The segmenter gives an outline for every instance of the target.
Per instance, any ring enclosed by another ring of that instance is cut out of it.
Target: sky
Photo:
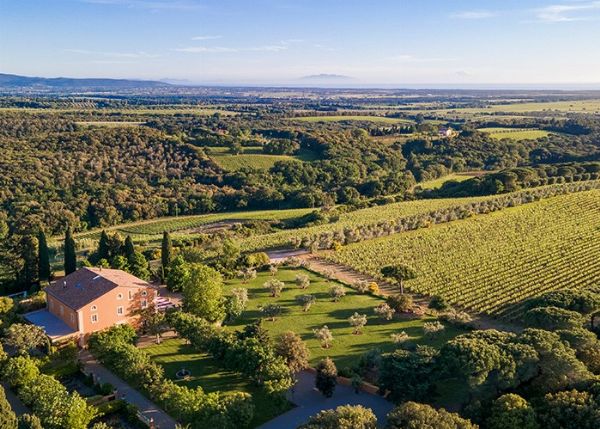
[[[33,76],[99,77],[162,80],[190,84],[308,85],[323,82],[335,85],[436,85],[447,86],[496,84],[511,85],[600,84],[600,1],[591,0],[176,0],[0,0],[0,72]]]

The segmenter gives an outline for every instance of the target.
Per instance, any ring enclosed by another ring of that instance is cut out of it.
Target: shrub
[[[392,319],[396,311],[392,308],[386,303],[382,303],[375,307],[374,312],[378,315],[383,319],[388,321]]]
[[[398,294],[387,297],[386,301],[388,305],[398,313],[408,312],[412,310],[413,306],[413,301],[411,296],[403,294]]]
[[[440,320],[445,321],[454,325],[459,326],[464,328],[466,327],[470,327],[473,319],[469,314],[463,311],[459,311],[452,309],[444,313],[439,316]]]
[[[369,285],[370,285],[368,281],[360,280],[362,281],[358,281],[353,284],[353,288],[362,294],[367,293],[369,290]]]
[[[308,288],[310,284],[310,280],[308,275],[304,274],[297,274],[295,278],[295,282],[298,287],[302,289],[306,289]]]
[[[324,326],[318,329],[314,329],[313,331],[316,337],[321,343],[321,347],[324,348],[330,348],[333,340],[333,336],[331,332],[328,327],[325,325]]]
[[[263,286],[264,287],[270,291],[271,297],[278,297],[282,294],[281,293],[285,286],[285,284],[281,281],[277,279],[273,279],[264,283]]]
[[[433,321],[435,322],[425,322],[423,325],[423,330],[425,335],[430,337],[435,335],[441,332],[445,329],[444,325],[438,321]]]
[[[344,287],[340,285],[335,285],[330,288],[329,293],[332,298],[333,302],[338,302],[340,299],[346,295],[346,291]]]
[[[357,335],[362,333],[362,329],[367,323],[367,317],[366,315],[362,315],[357,312],[355,312],[348,320],[350,324],[354,329],[353,330],[353,334]]]
[[[316,301],[316,297],[313,295],[307,294],[309,295],[300,295],[296,296],[296,300],[298,304],[302,306],[304,312],[307,312],[310,308]]]
[[[282,307],[280,305],[272,304],[266,304],[268,305],[263,305],[259,307],[259,309],[263,315],[272,321],[275,321],[276,317],[280,315],[282,311]]]
[[[379,285],[375,282],[370,282],[368,287],[370,292],[373,294],[379,294],[380,290]]]
[[[399,333],[392,333],[391,336],[392,341],[397,344],[403,343],[409,339],[409,335],[404,331],[403,331]]]

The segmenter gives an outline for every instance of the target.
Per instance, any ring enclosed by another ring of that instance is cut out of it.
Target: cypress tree
[[[163,235],[161,251],[161,258],[163,273],[163,280],[167,273],[167,271],[172,259],[172,242],[169,233],[166,231],[164,231]]]
[[[66,231],[64,245],[64,263],[65,275],[72,273],[77,270],[76,263],[77,265],[76,258],[75,242],[72,236],[72,231],[70,226],[68,226]]]
[[[130,263],[132,263],[131,262],[135,255],[135,249],[131,236],[127,235],[124,246],[124,255]]]
[[[23,260],[22,277],[21,277],[26,286],[29,286],[38,280],[38,242],[37,238],[31,235],[26,235],[20,240],[21,256]]]
[[[98,245],[97,254],[97,258],[98,260],[105,259],[108,261],[110,258],[109,242],[109,238],[105,230],[102,230]]]
[[[40,230],[38,234],[38,272],[40,280],[49,280],[50,276],[50,268],[49,253],[46,236],[43,230]]]

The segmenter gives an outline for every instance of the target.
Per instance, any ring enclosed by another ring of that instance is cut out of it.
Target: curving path
[[[304,371],[298,374],[298,382],[288,394],[288,399],[296,405],[295,408],[283,414],[260,426],[258,429],[295,429],[300,425],[307,422],[310,416],[316,414],[320,411],[335,408],[341,405],[361,405],[368,408],[371,408],[377,417],[379,426],[383,427],[386,420],[386,414],[393,408],[393,404],[380,396],[370,394],[363,392],[356,394],[353,388],[347,386],[337,385],[334,394],[332,398],[326,398],[314,388],[315,382],[315,375]]]

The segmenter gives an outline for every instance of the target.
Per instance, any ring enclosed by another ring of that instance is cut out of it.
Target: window
[[[123,308],[124,307],[120,306],[118,307],[117,308],[117,315],[122,316],[123,314]]]
[[[123,296],[120,292],[117,296],[117,300],[121,300],[123,297]]]
[[[75,323],[75,317],[74,313],[71,313],[70,316],[71,323]]]
[[[61,304],[60,309],[60,314],[63,315],[64,313],[64,308]]]
[[[91,306],[91,311],[97,311],[97,307],[98,306],[95,305]]]
[[[97,323],[98,321],[98,316],[97,314],[93,314],[92,316],[91,314],[91,322],[93,323]]]
[[[146,301],[145,299],[141,301],[141,306],[142,308],[146,308],[147,306],[147,299]]]
[[[133,291],[129,290],[128,295],[128,299],[131,300],[133,299]]]
[[[147,291],[145,290],[141,292],[142,297],[143,296],[147,296]]]

